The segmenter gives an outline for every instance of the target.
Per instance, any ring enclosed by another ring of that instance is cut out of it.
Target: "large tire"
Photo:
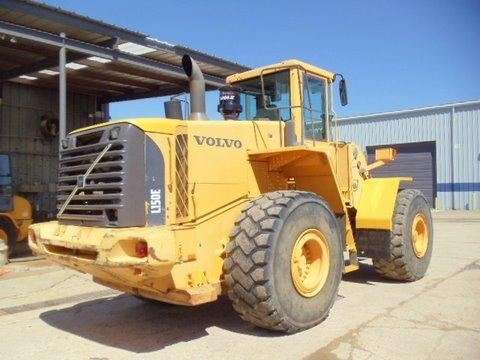
[[[7,240],[8,251],[8,255],[9,257],[13,255],[15,251],[16,244],[18,235],[18,231],[16,227],[14,225],[9,219],[1,218],[0,219],[0,228],[2,232],[6,234],[7,238],[3,240]]]
[[[394,280],[405,281],[415,281],[421,279],[425,275],[431,259],[433,246],[433,229],[431,211],[427,201],[420,191],[411,189],[403,190],[398,193],[393,216],[393,230],[388,233],[389,253],[387,257],[373,258],[374,267],[376,272],[383,277]],[[424,246],[418,245],[418,242],[413,241],[419,233],[416,229],[412,229],[417,222],[422,218],[421,222],[425,224],[425,234],[429,238],[421,240]]]
[[[263,328],[290,333],[298,331],[314,326],[326,318],[337,296],[343,267],[343,253],[335,216],[325,201],[312,193],[297,191],[278,191],[264,194],[250,203],[242,212],[231,234],[224,264],[226,286],[234,308],[243,319]],[[307,231],[322,234],[322,240],[327,250],[322,250],[329,261],[317,261],[324,266],[323,277],[316,293],[306,296],[302,294],[293,280],[299,278],[294,276],[293,251],[301,238]]]

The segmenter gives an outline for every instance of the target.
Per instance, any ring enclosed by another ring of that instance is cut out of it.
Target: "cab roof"
[[[305,69],[308,72],[325,78],[330,81],[334,81],[335,73],[331,72],[312,65],[299,60],[294,59],[290,59],[278,63],[257,68],[243,72],[231,75],[226,78],[226,81],[228,84],[249,79],[251,78],[258,77],[262,71],[274,70],[280,68],[290,68],[297,67]]]

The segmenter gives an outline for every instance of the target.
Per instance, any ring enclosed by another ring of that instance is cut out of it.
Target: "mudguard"
[[[362,190],[356,216],[356,229],[369,229],[392,230],[393,226],[392,222],[392,218],[396,200],[399,187],[401,181],[412,181],[412,178],[406,177],[396,177],[392,178],[372,178],[365,180],[362,186]]]

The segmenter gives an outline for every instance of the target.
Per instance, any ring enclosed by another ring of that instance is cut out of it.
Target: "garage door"
[[[397,149],[397,157],[395,161],[385,166],[372,171],[372,175],[376,177],[408,176],[414,178],[414,181],[410,183],[406,182],[402,183],[402,188],[414,188],[422,191],[433,208],[436,195],[436,175],[435,142],[424,142],[420,143],[395,144],[374,146],[368,146],[367,151],[369,163],[374,161],[375,148],[390,147]]]

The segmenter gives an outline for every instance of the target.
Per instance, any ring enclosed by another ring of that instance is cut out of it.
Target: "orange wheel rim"
[[[301,234],[295,242],[291,257],[291,274],[294,285],[299,294],[305,297],[312,297],[319,293],[325,283],[329,273],[330,260],[329,255],[329,247],[326,238],[322,232],[317,229],[308,229]]]
[[[418,258],[422,258],[426,254],[428,247],[428,227],[426,217],[422,214],[417,214],[412,222],[411,237],[413,248],[415,254]]]

